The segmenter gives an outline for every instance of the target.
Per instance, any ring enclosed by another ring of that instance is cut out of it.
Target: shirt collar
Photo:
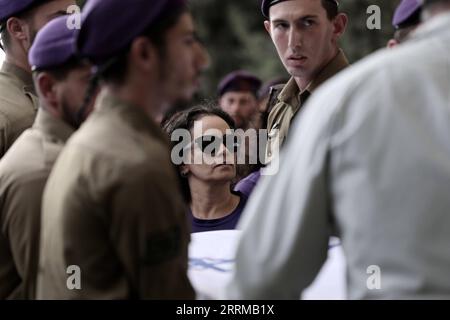
[[[104,89],[100,93],[96,100],[95,111],[106,112],[110,111],[113,109],[120,109],[122,119],[133,128],[138,131],[146,130],[151,136],[155,137],[159,140],[164,142],[169,147],[169,142],[167,137],[159,126],[141,109],[114,96]]]
[[[68,140],[75,130],[70,126],[60,119],[53,116],[46,110],[44,108],[40,107],[37,114],[33,127],[41,131],[45,134],[64,143]]]
[[[23,87],[25,91],[25,92],[29,92],[34,94],[36,95],[35,87],[34,86],[32,74],[19,67],[15,65],[5,61],[2,66],[1,71],[5,73],[11,74],[16,77],[19,81],[23,83]]]
[[[292,77],[280,93],[278,97],[279,100],[286,103],[290,103],[295,106],[299,100],[303,100],[302,95],[308,96],[322,84],[327,80],[345,68],[349,65],[349,63],[342,49],[340,49],[336,55],[317,75],[310,83],[303,92],[301,92],[294,78]]]
[[[340,49],[336,55],[317,75],[310,83],[305,90],[311,93],[315,90],[326,81],[341,71],[349,65],[349,63],[342,49]]]

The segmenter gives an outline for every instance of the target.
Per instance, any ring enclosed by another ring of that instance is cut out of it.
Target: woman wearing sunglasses
[[[184,194],[189,204],[188,217],[192,224],[192,233],[200,232],[235,229],[238,221],[245,206],[247,199],[242,193],[232,191],[232,182],[236,175],[236,154],[240,145],[233,133],[235,127],[234,122],[228,114],[216,107],[206,106],[199,106],[174,114],[164,125],[164,129],[171,139],[184,131],[189,134],[189,140],[182,149],[183,164],[178,165],[178,169]],[[180,141],[172,142],[174,149],[180,145]]]

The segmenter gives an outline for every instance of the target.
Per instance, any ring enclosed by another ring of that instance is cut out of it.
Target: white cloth
[[[230,281],[235,265],[235,257],[236,247],[242,231],[234,230],[227,230],[225,231],[217,231],[197,233],[192,234],[191,241],[189,248],[189,269],[188,276],[196,292],[198,300],[202,300],[219,299],[223,297],[223,293],[227,283]],[[313,285],[305,291],[304,299],[321,299],[340,300],[345,298],[345,277],[344,270],[345,264],[341,247],[337,239],[333,239],[330,243],[330,249],[329,258]],[[255,268],[259,267],[255,264]]]
[[[263,178],[244,211],[239,228],[244,230],[238,247],[236,268],[226,294],[229,299],[296,299],[314,279],[326,259],[329,236],[336,233],[341,237],[347,265],[348,299],[431,298],[450,298],[450,24],[450,14],[444,14],[433,19],[419,30],[412,41],[392,51],[383,50],[348,69],[324,85],[313,95],[295,124],[286,148],[282,153],[280,170],[277,175]]]

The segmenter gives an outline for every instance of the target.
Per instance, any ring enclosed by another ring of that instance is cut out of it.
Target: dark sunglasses
[[[199,148],[202,152],[209,155],[214,156],[219,152],[221,144],[222,144],[227,148],[229,152],[233,153],[237,153],[241,144],[239,136],[228,134],[221,136],[223,137],[212,135],[207,135],[197,138],[194,142]]]

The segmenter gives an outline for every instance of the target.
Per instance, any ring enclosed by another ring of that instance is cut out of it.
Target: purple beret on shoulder
[[[220,82],[218,88],[218,92],[219,96],[221,96],[228,92],[233,91],[250,91],[256,96],[263,82],[257,77],[251,73],[243,70],[239,70],[230,73],[223,78]]]
[[[67,25],[67,20],[70,16],[62,16],[52,20],[41,29],[38,33],[29,52],[29,62],[33,70],[40,69],[49,69],[60,66],[67,62],[76,56],[76,47],[75,45],[77,29],[70,29]]]
[[[42,0],[0,0],[0,22],[3,22],[9,18],[20,13],[25,10]]]
[[[420,14],[422,6],[421,2],[418,0],[402,0],[402,1],[397,8],[394,15],[393,22],[393,26],[397,28],[401,28],[410,25],[418,24],[420,21]]]
[[[154,23],[161,19],[172,10],[175,10],[186,5],[186,0],[92,0],[88,0],[82,12],[82,25],[77,42],[77,46],[81,55],[86,57],[95,64],[100,65],[121,52],[133,41],[133,39],[139,36]]]

